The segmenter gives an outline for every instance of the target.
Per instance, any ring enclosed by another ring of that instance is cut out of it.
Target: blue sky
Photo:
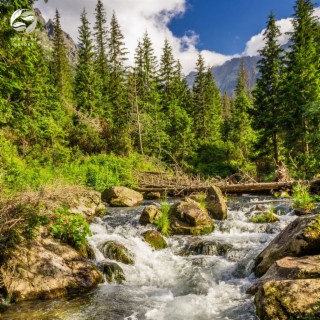
[[[293,13],[294,0],[102,0],[107,12],[109,22],[113,11],[115,12],[125,38],[125,42],[129,53],[127,62],[129,66],[133,65],[135,50],[138,42],[147,31],[153,42],[153,47],[158,58],[161,57],[164,40],[168,39],[172,47],[176,59],[180,59],[185,75],[194,69],[199,51],[203,55],[208,66],[220,65],[236,56],[247,55],[257,55],[264,45],[263,33],[269,13],[273,10],[278,20],[278,24],[283,34],[279,42],[284,45],[288,40],[286,33],[292,31],[292,24],[290,18]],[[88,13],[89,20],[94,24],[94,9],[98,0],[49,0],[46,5],[43,0],[39,0],[34,4],[41,9],[45,19],[53,18],[56,8],[60,11],[63,30],[67,31],[77,42],[80,12],[85,7]],[[320,18],[320,7],[316,12]]]
[[[196,47],[201,50],[206,49],[229,55],[243,52],[247,41],[253,36],[259,33],[264,28],[268,16],[271,10],[273,10],[277,19],[289,18],[293,13],[293,6],[295,1],[291,0],[188,0],[187,10],[184,15],[174,18],[169,27],[177,37],[183,36],[186,30],[192,30],[199,35],[199,41]]]

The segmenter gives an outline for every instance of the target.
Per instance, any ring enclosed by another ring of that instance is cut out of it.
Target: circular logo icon
[[[12,15],[10,20],[10,24],[13,29],[18,32],[23,33],[21,32],[27,33],[31,33],[35,30],[37,23],[37,19],[34,13],[34,12],[31,11],[27,9],[17,9]]]

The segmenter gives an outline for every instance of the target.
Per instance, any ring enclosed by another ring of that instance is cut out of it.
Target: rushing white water
[[[152,227],[143,227],[137,222],[144,207],[125,209],[108,209],[111,214],[102,219],[96,219],[91,228],[93,234],[89,240],[95,251],[98,262],[106,259],[97,248],[109,240],[114,240],[122,244],[134,254],[134,265],[119,264],[124,270],[126,281],[121,285],[104,283],[95,290],[83,295],[51,301],[32,303],[32,309],[38,312],[31,316],[29,309],[28,313],[31,319],[62,319],[66,320],[87,319],[115,319],[186,320],[227,319],[245,320],[256,319],[253,298],[245,293],[255,279],[252,273],[254,258],[294,217],[290,213],[280,216],[280,221],[273,224],[255,224],[250,222],[254,198],[241,198],[229,205],[229,215],[226,221],[216,223],[215,231],[211,235],[197,237],[179,236],[166,239],[169,245],[167,249],[155,251],[143,240],[142,233]],[[25,308],[30,308],[31,304],[25,303],[9,309],[6,319],[23,319]],[[14,313],[17,317],[9,317]]]

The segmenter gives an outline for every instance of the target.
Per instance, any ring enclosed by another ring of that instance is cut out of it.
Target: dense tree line
[[[259,63],[260,77],[254,90],[250,91],[247,71],[241,63],[234,95],[230,97],[219,92],[213,74],[200,53],[196,62],[196,74],[193,86],[189,87],[179,61],[175,59],[170,43],[165,40],[161,57],[155,57],[152,40],[146,32],[137,44],[134,65],[126,68],[127,51],[123,34],[114,12],[109,23],[102,1],[98,0],[95,11],[95,22],[92,28],[85,10],[81,13],[79,30],[77,63],[73,67],[69,61],[60,22],[60,12],[56,12],[52,52],[48,56],[39,42],[36,34],[17,34],[8,24],[7,18],[18,8],[26,8],[33,4],[26,0],[12,0],[8,5],[0,7],[0,148],[15,148],[22,159],[36,159],[41,163],[54,165],[67,162],[81,155],[112,153],[124,156],[134,152],[157,157],[169,163],[177,163],[184,168],[200,174],[226,176],[241,170],[253,172],[257,170],[261,179],[275,179],[275,169],[286,165],[296,177],[315,175],[319,170],[319,104],[320,94],[319,77],[320,29],[314,13],[314,7],[310,0],[296,0],[289,51],[285,52],[277,42],[280,34],[274,15],[270,14],[265,33],[265,47],[260,51],[261,59]],[[2,152],[1,167],[5,167],[5,152]]]

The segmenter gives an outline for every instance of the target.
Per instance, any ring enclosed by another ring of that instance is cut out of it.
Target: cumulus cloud
[[[265,43],[263,33],[264,35],[265,30],[264,28],[259,34],[254,36],[246,43],[246,47],[244,53],[243,51],[243,55],[249,56],[253,56],[258,55],[258,51],[262,49],[264,47]],[[287,33],[293,31],[292,19],[290,18],[286,18],[288,19],[282,19],[277,21],[276,23],[278,27],[279,27],[281,32],[281,36],[279,37],[278,41],[280,45],[283,45],[287,43],[290,37],[291,36]],[[315,16],[320,17],[320,7],[316,8],[315,9]]]
[[[134,52],[138,41],[143,35],[147,31],[152,40],[156,55],[160,58],[164,41],[167,38],[171,44],[175,55],[180,61],[186,74],[193,70],[197,59],[198,51],[196,47],[198,39],[198,35],[191,31],[187,31],[183,37],[175,37],[168,27],[169,22],[175,17],[183,15],[187,6],[185,0],[109,0],[103,2],[106,9],[109,22],[113,11],[115,12],[125,38],[126,46],[129,52],[129,58],[128,63],[132,65],[134,58]],[[87,10],[89,19],[93,25],[94,21],[94,11],[97,0],[60,0],[50,1],[46,4],[41,0],[35,4],[41,11],[45,19],[53,18],[56,8],[60,11],[62,27],[67,32],[76,40],[78,36],[78,27],[80,23],[80,14],[84,7]],[[233,57],[210,51],[202,51],[208,65],[220,65]]]

